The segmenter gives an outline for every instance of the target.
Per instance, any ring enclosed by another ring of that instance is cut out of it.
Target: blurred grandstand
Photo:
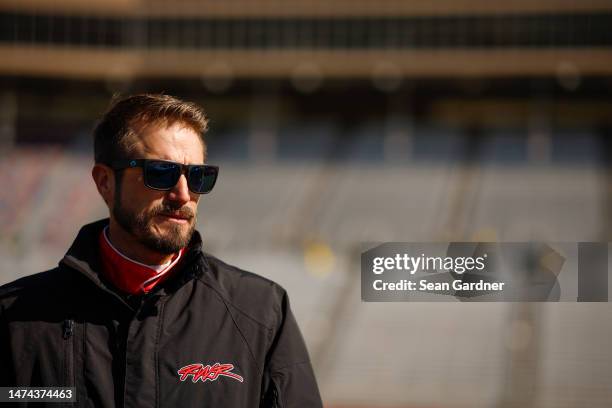
[[[611,1],[517,0],[505,3],[476,0],[401,1],[319,0],[136,1],[4,0],[0,2],[0,177],[0,284],[53,266],[61,257],[82,224],[106,216],[106,210],[91,181],[91,128],[114,92],[165,92],[203,104],[212,120],[209,141],[210,162],[222,166],[218,185],[201,203],[199,224],[208,250],[229,262],[276,280],[288,290],[312,355],[326,407],[543,407],[612,407],[612,329],[609,304],[361,303],[359,289],[359,253],[362,242],[477,240],[609,241],[611,220],[609,165],[612,158],[612,5]]]

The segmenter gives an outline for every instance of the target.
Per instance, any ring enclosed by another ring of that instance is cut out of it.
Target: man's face
[[[127,232],[152,251],[163,254],[173,254],[188,244],[195,229],[197,209],[199,195],[189,191],[185,175],[181,176],[174,188],[168,191],[153,190],[144,185],[142,168],[123,169],[123,175],[117,183],[110,216]],[[204,164],[203,143],[197,133],[189,127],[177,122],[167,127],[152,127],[142,130],[131,154],[131,158],[156,159],[172,161],[187,164]]]

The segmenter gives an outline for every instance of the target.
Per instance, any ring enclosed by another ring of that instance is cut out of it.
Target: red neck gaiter
[[[99,243],[101,256],[102,272],[106,278],[118,289],[126,293],[133,294],[139,294],[146,293],[152,289],[156,285],[171,275],[171,271],[183,255],[185,248],[181,249],[172,259],[168,264],[157,266],[149,266],[133,260],[120,253],[109,241],[107,235],[107,227],[101,233],[99,237]]]

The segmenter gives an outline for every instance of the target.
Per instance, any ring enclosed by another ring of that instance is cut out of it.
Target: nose
[[[187,179],[183,173],[176,184],[172,189],[168,191],[167,198],[171,201],[175,202],[181,206],[189,202],[191,198],[190,193],[188,186]]]

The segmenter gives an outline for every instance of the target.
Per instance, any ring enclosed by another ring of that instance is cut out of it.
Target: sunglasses
[[[189,190],[197,194],[207,194],[212,190],[216,182],[219,170],[219,166],[207,165],[187,165],[180,163],[169,161],[150,159],[131,159],[112,162],[111,167],[115,170],[122,170],[128,168],[143,167],[144,183],[148,188],[165,191],[170,190],[176,185],[181,175],[185,173]]]

